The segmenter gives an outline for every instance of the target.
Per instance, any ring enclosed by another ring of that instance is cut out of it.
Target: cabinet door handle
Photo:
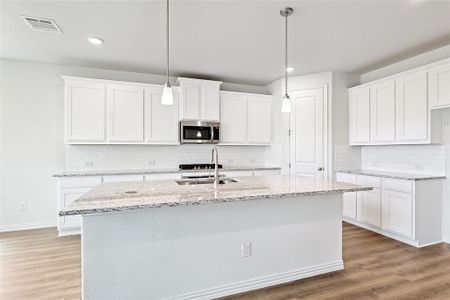
[[[322,167],[320,167],[319,166],[318,171],[323,171],[325,169]]]

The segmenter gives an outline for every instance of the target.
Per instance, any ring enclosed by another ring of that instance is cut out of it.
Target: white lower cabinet
[[[354,192],[350,193],[345,193],[343,196],[343,216],[348,218],[355,219],[357,218],[357,192]],[[356,184],[357,182],[357,176],[352,174],[337,173],[336,177],[336,181]]]
[[[360,205],[360,213],[357,217],[358,220],[369,224],[377,227],[381,227],[381,202],[380,183],[380,179],[375,177],[363,176],[357,176],[357,184],[364,185],[372,186],[373,190],[358,193],[358,202]]]
[[[403,181],[393,180],[389,180],[383,180],[382,201],[383,213],[382,211],[383,221],[382,219],[383,229],[405,236],[409,238],[413,238],[413,206],[412,183]],[[406,186],[406,189],[402,188]]]
[[[443,185],[443,179],[417,180],[407,180],[375,177],[377,176],[356,175],[345,173],[336,173],[336,181],[372,186],[374,190],[370,191],[344,194],[343,216],[344,220],[355,225],[368,229],[417,247],[421,247],[437,243],[442,241],[442,219]],[[354,194],[356,194],[356,202]]]
[[[69,177],[67,178],[63,177],[58,179],[58,204],[57,206],[59,211],[70,205],[74,201],[83,195],[88,192],[94,187],[102,182],[101,177]],[[58,216],[58,230],[60,236],[75,234],[79,233],[81,224],[81,220],[80,216],[64,216],[62,217]]]

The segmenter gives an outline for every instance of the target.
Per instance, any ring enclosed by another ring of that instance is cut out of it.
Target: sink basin
[[[189,179],[175,180],[175,182],[179,185],[190,185],[209,184],[213,184],[214,182],[214,178],[208,178],[204,179]],[[225,184],[229,183],[238,182],[238,180],[231,178],[226,178],[220,177],[218,183],[221,184]]]

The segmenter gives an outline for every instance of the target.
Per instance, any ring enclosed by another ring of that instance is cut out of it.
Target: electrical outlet
[[[20,202],[19,205],[19,211],[24,212],[27,210],[27,206],[26,202]]]
[[[92,161],[87,161],[84,163],[85,167],[93,167],[94,166],[94,162]]]
[[[415,164],[414,166],[416,170],[424,170],[424,166],[421,164]]]
[[[242,243],[241,248],[241,257],[243,258],[252,256],[251,255],[251,243],[249,242],[244,242],[246,243]]]
[[[156,162],[155,160],[148,160],[147,163],[149,166],[155,166]]]

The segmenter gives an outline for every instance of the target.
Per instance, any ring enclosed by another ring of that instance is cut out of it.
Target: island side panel
[[[272,285],[342,269],[342,193],[291,198],[268,199],[205,205],[172,207],[83,216],[82,254],[83,292],[84,299],[140,298],[151,299],[169,298],[184,299],[208,299]],[[242,243],[251,243],[251,257],[242,257]]]

